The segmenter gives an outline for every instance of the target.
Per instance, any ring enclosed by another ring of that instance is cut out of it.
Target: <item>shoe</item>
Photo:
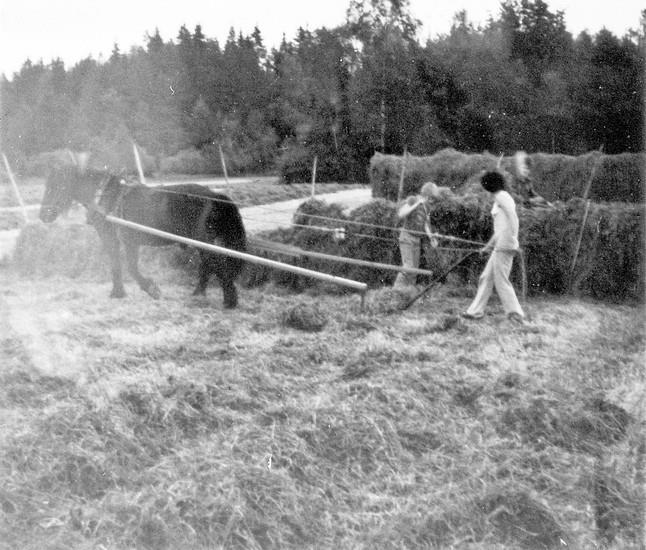
[[[512,312],[507,315],[508,320],[518,324],[523,324],[524,322],[524,317],[518,313],[516,312]]]
[[[485,314],[481,313],[477,314],[472,314],[467,312],[463,312],[461,315],[463,318],[471,320],[479,320],[483,318]]]

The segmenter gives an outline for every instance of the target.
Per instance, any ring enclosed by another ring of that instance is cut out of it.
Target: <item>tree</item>
[[[579,54],[583,58],[587,58],[588,64],[580,67],[582,77],[572,91],[573,99],[576,106],[576,123],[586,129],[582,137],[588,149],[595,149],[602,145],[607,153],[617,153],[625,151],[638,151],[643,149],[642,133],[644,80],[643,72],[644,60],[643,52],[635,42],[627,37],[621,41],[608,30],[604,29],[596,35],[593,43],[587,42],[579,46],[585,49]]]
[[[503,27],[507,32],[510,43],[510,51],[512,59],[521,59],[529,71],[530,79],[534,85],[539,85],[543,74],[551,68],[561,65],[567,61],[571,52],[572,37],[566,30],[563,11],[552,13],[546,3],[542,0],[521,0],[520,4],[515,0],[508,0],[501,6],[501,16]]]

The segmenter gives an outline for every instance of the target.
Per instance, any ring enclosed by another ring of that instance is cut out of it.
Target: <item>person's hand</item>
[[[488,253],[490,249],[486,245],[478,250],[478,254],[481,256],[482,256]]]
[[[435,237],[431,237],[430,239],[430,243],[433,248],[437,248],[439,246],[439,242],[437,238]]]

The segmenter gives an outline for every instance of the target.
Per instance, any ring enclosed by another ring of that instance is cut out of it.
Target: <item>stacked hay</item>
[[[396,227],[396,212],[394,204],[380,198],[354,210],[347,216],[339,205],[326,203],[318,199],[311,199],[300,205],[293,217],[294,227],[270,232],[265,235],[267,240],[295,246],[302,249],[338,256],[399,265],[398,231]],[[308,257],[290,258],[280,254],[252,249],[252,253],[272,259],[290,263],[309,269],[364,282],[373,287],[393,284],[397,272]],[[243,281],[250,286],[271,279],[280,284],[285,284],[297,290],[321,285],[311,278],[248,264]],[[340,229],[343,236],[339,239]],[[339,290],[343,288],[334,286]]]
[[[644,169],[646,165],[646,155],[625,153],[616,155],[602,155],[598,153],[590,153],[576,157],[563,155],[552,155],[537,153],[530,156],[530,167],[536,190],[548,200],[568,200],[575,197],[583,197],[591,175],[592,177],[588,198],[597,201],[611,201],[637,203],[644,202]]]
[[[105,281],[110,280],[109,260],[95,229],[91,225],[74,223],[70,224],[62,223],[45,224],[38,222],[25,225],[19,234],[12,262],[14,267],[23,275],[48,277],[56,275],[74,278]],[[194,250],[184,249],[172,245],[160,248],[142,247],[140,255],[140,268],[143,274],[154,274],[154,279],[183,279],[193,275],[198,258]],[[121,257],[125,281],[128,280],[125,257]]]
[[[397,200],[402,169],[405,162],[405,173],[403,187],[403,196],[418,193],[424,183],[428,181],[433,181],[439,185],[449,187],[452,191],[460,190],[473,176],[496,167],[499,158],[487,153],[471,155],[459,152],[453,149],[444,149],[429,157],[420,157],[409,155],[406,158],[394,155],[375,154],[370,161],[369,175],[374,197],[382,197],[393,201]]]
[[[643,299],[644,287],[644,212],[640,206],[621,203],[607,203],[591,204],[582,234],[581,229],[587,203],[581,199],[573,199],[565,203],[557,203],[555,210],[542,210],[520,209],[521,243],[526,255],[530,290],[563,293],[571,289],[579,293],[595,297],[620,300],[627,299]],[[572,270],[572,263],[580,233],[581,243],[578,258]]]
[[[527,163],[530,173],[529,178],[535,191],[549,201],[564,201],[584,195],[589,179],[593,175],[588,198],[597,201],[612,201],[638,203],[644,201],[644,169],[646,165],[646,153],[634,154],[604,155],[595,152],[575,157],[564,155],[538,153],[527,156]],[[425,181],[432,181],[460,192],[474,191],[482,172],[497,168],[499,159],[491,154],[465,154],[452,149],[444,149],[430,156],[418,157],[410,155],[406,157],[376,153],[370,161],[369,174],[374,196],[396,201],[403,163],[406,162],[403,189],[404,195],[417,193]],[[514,193],[519,192],[523,179],[513,155],[500,159],[500,169],[506,173],[510,189]]]
[[[518,206],[521,246],[524,252],[529,293],[547,292],[560,294],[572,291],[597,298],[615,300],[644,299],[644,213],[640,206],[621,203],[591,204],[582,235],[578,258],[572,272],[571,268],[587,203],[581,199],[573,199],[565,203],[556,203],[555,209],[528,209]],[[351,212],[345,220],[346,240],[335,241],[332,234],[313,227],[298,227],[268,234],[267,239],[296,245],[304,249],[382,263],[400,264],[395,204],[380,198]],[[470,194],[462,196],[447,196],[431,205],[430,216],[434,230],[442,234],[483,243],[492,235],[491,198]],[[290,259],[273,254],[274,259],[295,262],[310,268],[365,282],[374,287],[392,284],[397,272],[313,259]],[[463,280],[476,281],[486,259],[474,255],[456,270]],[[329,206],[324,203],[311,201],[305,205],[309,216],[330,214]],[[518,285],[521,281],[520,262],[516,261],[512,277]],[[317,220],[300,212],[296,215],[299,221]],[[302,281],[301,287],[313,286],[312,279]],[[378,227],[353,224],[354,221],[368,223]]]
[[[13,260],[15,266],[22,274],[46,276],[59,275],[76,278],[82,275],[100,279],[105,279],[109,277],[109,273],[107,257],[103,252],[99,238],[93,227],[81,224],[55,224],[47,225],[40,223],[33,223],[25,226],[20,233],[17,240]]]

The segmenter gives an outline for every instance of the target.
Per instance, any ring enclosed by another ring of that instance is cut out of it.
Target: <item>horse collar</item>
[[[103,216],[106,216],[112,213],[121,204],[125,191],[121,189],[113,206],[107,211],[100,206],[101,201],[110,182],[113,176],[108,174],[102,181],[100,186],[96,193],[94,198],[91,204],[87,206],[88,210],[91,211],[97,212]],[[119,183],[121,184],[125,183],[123,179],[119,179]]]

